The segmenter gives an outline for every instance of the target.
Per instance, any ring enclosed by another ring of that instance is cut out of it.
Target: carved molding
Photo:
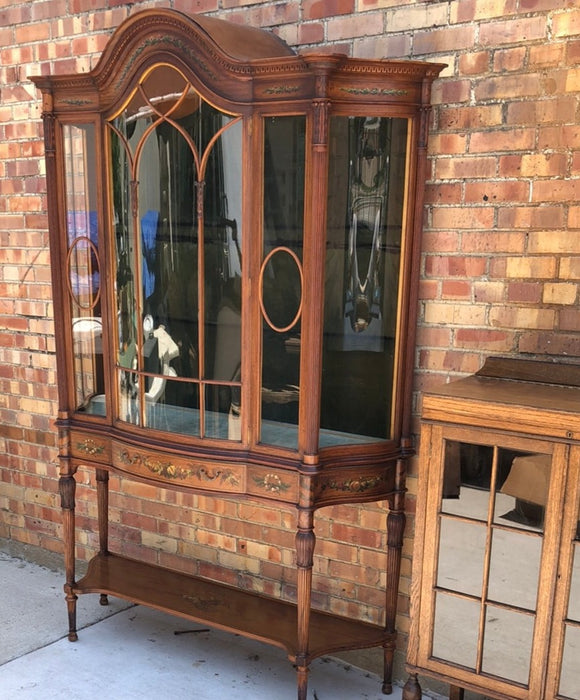
[[[231,469],[218,467],[214,470],[200,464],[191,464],[187,466],[182,466],[169,460],[164,460],[137,453],[132,454],[127,450],[122,450],[119,454],[121,463],[130,467],[143,467],[156,476],[172,480],[196,479],[201,482],[216,483],[221,485],[238,486],[240,482],[240,475]]]

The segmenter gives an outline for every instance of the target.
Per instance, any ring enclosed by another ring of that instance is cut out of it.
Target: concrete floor
[[[83,595],[78,602],[79,642],[71,643],[66,639],[67,619],[62,587],[63,574],[0,552],[0,700],[94,700],[101,696],[110,700],[163,700],[168,697],[177,700],[296,700],[295,672],[283,651],[239,636],[209,629],[182,619],[112,598],[108,607],[99,606],[97,595]],[[380,677],[341,661],[326,657],[312,663],[309,681],[308,700],[401,700],[401,689],[396,686],[391,696],[382,695]]]

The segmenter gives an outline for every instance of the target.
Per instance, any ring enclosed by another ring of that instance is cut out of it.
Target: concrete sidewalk
[[[99,606],[98,595],[83,595],[78,602],[79,642],[71,643],[66,639],[67,617],[62,587],[64,574],[0,553],[0,698],[14,700],[94,700],[100,696],[109,700],[163,700],[168,697],[177,700],[296,700],[296,677],[292,666],[282,650],[235,635],[213,630],[182,619],[112,598],[108,607]],[[390,696],[382,695],[380,677],[332,658],[324,657],[311,664],[308,700],[401,700],[401,689],[396,687]]]

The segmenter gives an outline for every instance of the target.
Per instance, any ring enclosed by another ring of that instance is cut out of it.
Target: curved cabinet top
[[[442,69],[442,64],[408,61],[351,59],[342,54],[298,54],[272,32],[201,15],[191,16],[173,10],[163,9],[138,12],[123,22],[114,33],[95,68],[90,73],[58,76],[32,76],[32,80],[44,93],[44,111],[57,113],[76,112],[110,112],[125,99],[133,84],[135,76],[164,61],[182,70],[197,88],[217,101],[241,106],[325,98],[337,102],[371,103],[399,102],[418,105],[428,102],[429,96],[420,83],[424,77],[429,85]]]

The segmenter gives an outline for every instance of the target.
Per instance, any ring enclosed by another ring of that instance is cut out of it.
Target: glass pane
[[[577,700],[580,696],[580,665],[578,661],[580,658],[580,627],[576,626],[566,625],[563,655],[559,688],[559,695],[572,700]]]
[[[539,454],[526,454],[511,452],[505,462],[505,468],[503,474],[503,480],[498,485],[496,508],[496,522],[507,523],[520,529],[543,531],[545,505],[547,501],[551,470],[551,456]]]
[[[227,439],[239,441],[241,437],[241,415],[240,390],[239,386],[221,385],[206,386],[205,393],[206,410],[205,415],[205,433],[207,437],[222,439]]]
[[[140,425],[139,395],[138,386],[139,388],[138,377],[136,373],[121,369],[117,373],[119,405],[119,418],[124,421],[136,425]]]
[[[352,443],[366,438],[387,439],[391,436],[395,350],[398,322],[399,271],[403,233],[403,211],[406,165],[407,120],[398,118],[333,117],[330,126],[330,174],[327,231],[321,420],[321,432],[350,434]]]
[[[441,520],[440,541],[437,575],[437,585],[443,588],[476,596],[482,596],[483,578],[483,571],[486,547],[487,528],[483,525],[474,523],[468,523],[444,516]]]
[[[148,390],[145,394],[146,404],[146,423],[148,427],[170,432],[200,436],[199,387],[191,382],[183,382],[169,379],[159,376],[155,376],[150,383]]]
[[[205,177],[204,200],[205,312],[205,378],[225,381],[240,380],[241,352],[241,277],[242,271],[241,248],[241,223],[242,219],[241,182],[242,124],[238,122],[224,131],[211,150]],[[213,115],[216,130],[221,127],[222,116],[217,111]]]
[[[442,504],[442,512],[484,521],[488,521],[491,477],[492,473],[494,452],[493,447],[482,445],[477,445],[446,440],[445,444]]]
[[[538,584],[542,546],[542,539],[536,536],[494,528],[492,542],[488,594],[488,599],[530,610],[535,610],[536,606]]]
[[[98,238],[95,130],[92,124],[63,126],[63,139],[66,197],[66,219],[68,250],[67,259],[67,279],[72,315],[72,326],[76,408],[97,415],[105,414],[100,281],[100,269],[98,255]],[[96,407],[91,406],[91,401],[96,401]]]
[[[110,131],[110,138],[113,204],[113,220],[116,257],[116,277],[117,343],[117,361],[120,366],[129,369],[137,369],[137,341],[135,281],[136,277],[136,253],[134,245],[133,220],[131,216],[131,175],[129,155],[122,140],[116,132]]]
[[[439,592],[436,595],[435,615],[432,648],[432,656],[443,660],[470,668],[475,669],[477,657],[480,603]]]
[[[229,438],[227,429],[205,426],[204,417],[228,415],[234,403],[232,387],[239,389],[241,360],[241,186],[242,152],[241,121],[208,105],[179,72],[168,66],[156,66],[144,75],[123,112],[112,121],[110,131],[117,261],[118,365],[138,372],[134,388],[141,398],[142,416],[120,405],[120,414],[133,422],[166,431]],[[215,378],[226,383],[218,393],[219,402],[208,404]]]
[[[297,434],[299,393],[300,339],[300,312],[302,300],[301,267],[303,239],[305,149],[305,117],[277,117],[265,119],[264,166],[264,201],[263,205],[264,251],[260,293],[263,315],[262,386],[262,420],[261,441],[295,449],[297,445]]]
[[[531,650],[533,637],[534,617],[526,614],[488,605],[486,613],[482,672],[494,675],[524,684],[528,683]]]
[[[141,233],[143,317],[151,316],[153,328],[162,327],[175,344],[176,352],[169,358],[180,377],[199,377],[198,354],[197,222],[194,203],[193,154],[185,137],[170,124],[163,123],[150,132],[143,143],[137,174],[139,185],[139,216]],[[144,368],[147,372],[147,338],[143,338]]]

